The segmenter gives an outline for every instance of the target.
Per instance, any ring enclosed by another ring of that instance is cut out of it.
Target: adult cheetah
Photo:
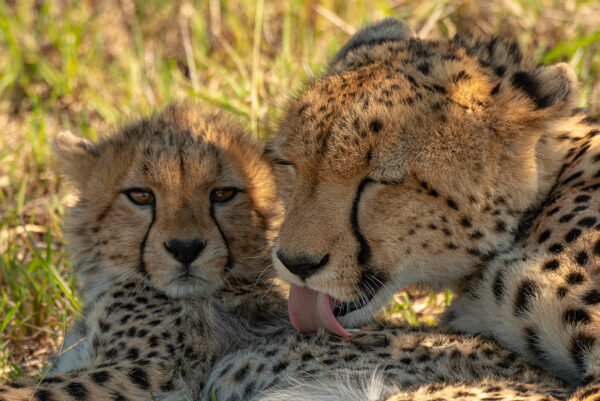
[[[598,277],[600,257],[600,174],[600,125],[572,107],[577,91],[576,77],[569,65],[535,66],[521,54],[517,44],[493,38],[475,39],[457,36],[450,40],[423,40],[415,38],[412,29],[402,21],[389,18],[363,28],[335,55],[325,75],[309,84],[289,105],[272,150],[281,165],[282,196],[287,210],[274,251],[275,267],[281,277],[292,283],[289,299],[290,319],[301,332],[323,327],[342,336],[350,335],[346,329],[368,322],[396,290],[417,282],[438,288],[449,287],[463,293],[445,318],[453,329],[489,335],[548,371],[573,384],[586,384],[600,377],[600,285]]]
[[[265,158],[262,147],[254,143],[239,127],[220,115],[189,104],[169,107],[161,113],[127,127],[95,144],[67,133],[59,135],[55,142],[56,152],[77,192],[77,201],[68,213],[65,223],[84,307],[84,316],[67,335],[64,348],[73,347],[60,356],[52,369],[37,387],[0,386],[0,399],[7,401],[38,400],[196,400],[215,358],[245,341],[271,334],[286,319],[284,298],[270,288],[273,282],[262,273],[269,264],[269,247],[280,219],[279,206],[271,166]]]

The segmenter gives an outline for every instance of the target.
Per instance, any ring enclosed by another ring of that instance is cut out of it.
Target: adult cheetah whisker
[[[276,282],[272,281],[271,282],[265,291],[260,298],[260,300],[263,300],[272,290],[275,283]]]
[[[265,280],[274,276],[275,275],[275,271],[273,269],[273,264],[271,264],[261,271],[259,275],[254,284],[254,286],[255,286]]]

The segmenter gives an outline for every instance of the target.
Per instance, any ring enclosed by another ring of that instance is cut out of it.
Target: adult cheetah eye
[[[291,162],[286,160],[280,159],[276,159],[274,162],[279,165],[283,165],[295,167],[295,165]]]
[[[151,190],[141,189],[137,188],[134,188],[123,191],[132,202],[137,205],[142,205],[142,206],[151,204],[155,202],[155,197]]]
[[[234,187],[226,187],[224,188],[216,188],[212,190],[209,197],[211,202],[226,202],[234,198],[237,193],[243,191],[239,189]]]

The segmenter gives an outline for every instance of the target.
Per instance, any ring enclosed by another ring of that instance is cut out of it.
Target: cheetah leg
[[[588,260],[579,249],[574,255],[559,257],[542,252],[518,259],[501,258],[493,262],[482,278],[468,293],[460,295],[444,317],[445,322],[456,330],[472,333],[480,333],[494,338],[507,347],[523,355],[530,361],[553,375],[575,386],[600,376],[600,295],[596,278],[592,271],[574,267],[568,263],[574,256],[582,263]]]
[[[575,392],[569,399],[569,401],[600,401],[600,378],[591,381],[589,384],[580,386]]]
[[[420,387],[412,391],[397,393],[386,399],[386,401],[413,401],[436,400],[471,401],[479,400],[483,401],[498,400],[556,401],[566,399],[568,391],[540,384],[527,384],[498,380],[485,380],[487,381],[472,383],[452,383],[436,384]]]
[[[173,376],[152,367],[142,366],[135,364],[114,364],[114,365],[74,371],[44,379],[39,385],[32,385],[24,386],[17,384],[0,385],[0,401],[25,401],[34,400],[75,401],[95,400],[102,401],[113,401],[117,400],[144,401],[155,399],[184,399],[182,392],[176,395],[175,388],[180,387]]]

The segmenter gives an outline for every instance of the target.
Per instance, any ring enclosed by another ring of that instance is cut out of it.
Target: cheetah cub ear
[[[509,75],[491,90],[491,95],[494,100],[490,105],[491,110],[499,120],[507,121],[528,127],[536,127],[543,128],[557,119],[569,116],[577,93],[577,76],[569,64],[562,63],[554,65],[538,67],[528,71],[516,71]]]
[[[367,25],[355,33],[350,39],[333,58],[330,65],[330,70],[338,63],[343,61],[350,52],[364,46],[368,49],[384,42],[389,41],[399,41],[415,37],[415,32],[409,24],[402,20],[393,17],[389,17]]]
[[[78,187],[83,186],[89,176],[89,172],[94,166],[95,162],[99,157],[100,153],[96,144],[84,138],[75,135],[68,131],[64,131],[59,133],[53,138],[52,145],[55,154],[60,161],[62,172]]]

